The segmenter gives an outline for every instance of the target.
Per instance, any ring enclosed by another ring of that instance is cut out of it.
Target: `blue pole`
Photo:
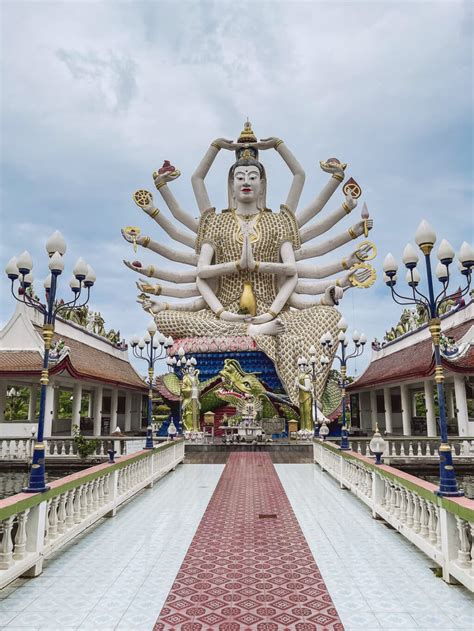
[[[53,272],[51,275],[51,285],[47,298],[47,311],[45,315],[43,327],[44,355],[40,381],[41,385],[40,398],[40,406],[38,424],[38,432],[34,447],[28,486],[22,490],[26,493],[44,492],[50,489],[46,484],[45,459],[44,430],[46,399],[46,389],[49,382],[49,374],[48,370],[49,362],[49,351],[54,331],[53,310],[57,284],[57,274]]]
[[[452,452],[448,441],[446,409],[443,383],[444,378],[439,345],[441,329],[440,322],[438,317],[436,301],[434,295],[433,280],[430,259],[430,251],[425,251],[425,259],[429,297],[429,328],[433,341],[435,360],[435,379],[437,390],[440,422],[441,444],[439,448],[440,465],[440,478],[439,487],[437,494],[441,496],[449,496],[453,497],[463,496],[464,492],[458,488],[456,476],[453,464]]]

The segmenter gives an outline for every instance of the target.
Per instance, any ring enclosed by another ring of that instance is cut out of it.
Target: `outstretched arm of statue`
[[[290,306],[300,309],[305,309],[320,305],[325,306],[333,306],[338,304],[343,295],[343,288],[337,287],[333,284],[326,289],[323,297],[309,300],[304,300],[297,293],[293,293],[290,297],[288,302]]]
[[[353,198],[349,193],[344,202],[334,211],[321,220],[313,223],[300,231],[301,242],[304,243],[326,232],[331,228],[346,215],[350,213],[357,205],[357,200]]]
[[[344,292],[353,287],[350,277],[354,277],[360,283],[365,282],[370,276],[371,272],[366,269],[357,269],[354,271],[350,271],[341,278],[328,281],[324,281],[317,283],[310,283],[298,282],[295,290],[290,299],[290,304],[297,307],[296,302],[306,302],[304,301],[299,301],[298,294],[316,295],[324,293],[324,297],[320,300],[319,304],[326,305],[331,304],[338,304]],[[311,306],[319,302],[308,301],[307,306]]]
[[[198,256],[193,252],[182,251],[173,249],[158,243],[152,240],[147,236],[138,236],[135,241],[137,244],[154,252],[175,263],[177,262],[195,266],[198,261]],[[133,244],[135,240],[122,229],[122,235],[124,239]]]
[[[358,270],[354,271],[349,271],[340,278],[327,280],[316,282],[311,282],[299,281],[296,286],[295,291],[296,293],[301,294],[316,295],[324,293],[328,287],[333,286],[340,287],[347,290],[351,285],[350,279],[354,274],[357,278],[361,272],[365,272],[367,270]]]
[[[296,211],[303,188],[305,180],[305,173],[303,168],[284,142],[277,138],[273,138],[263,139],[255,145],[259,149],[265,149],[274,148],[280,155],[290,170],[293,175],[292,183],[285,203],[292,211]]]
[[[304,225],[321,211],[335,191],[344,179],[344,171],[347,165],[338,161],[331,160],[327,161],[321,161],[320,166],[322,170],[332,175],[332,177],[319,194],[312,202],[297,215],[297,222],[300,227]]]
[[[213,141],[191,178],[191,181],[197,204],[201,213],[212,207],[212,205],[208,195],[204,180],[218,153],[223,148],[232,151],[237,147],[233,141],[220,138]]]
[[[177,311],[194,312],[202,310],[206,307],[206,302],[202,297],[195,300],[176,303],[171,303],[151,300],[148,296],[142,295],[136,301],[141,304],[143,309],[148,312],[155,314],[164,311],[170,310]]]
[[[313,278],[315,279],[326,278],[335,274],[341,271],[350,269],[354,264],[364,261],[372,249],[372,245],[366,244],[358,248],[348,257],[333,263],[322,266],[306,263],[298,262],[296,265],[298,276],[300,278]]]
[[[295,257],[297,261],[300,260],[323,255],[364,234],[365,229],[370,230],[373,226],[373,220],[369,219],[360,221],[339,235],[327,240],[320,244],[301,248],[295,251]]]
[[[193,232],[197,234],[198,226],[198,221],[181,208],[177,200],[168,186],[168,182],[175,180],[180,176],[180,171],[177,169],[171,173],[160,174],[156,171],[153,175],[155,185],[173,216]]]
[[[155,220],[156,223],[172,238],[194,249],[195,245],[195,236],[188,232],[175,226],[173,223],[163,216],[159,209],[155,207],[152,198],[150,203],[141,206],[145,213]]]
[[[189,285],[185,287],[170,287],[159,284],[150,284],[143,280],[139,280],[136,284],[138,288],[141,292],[156,295],[163,295],[171,297],[185,298],[197,296],[201,296],[195,283]]]
[[[179,284],[193,282],[196,280],[196,272],[175,272],[164,269],[157,269],[151,265],[145,267],[136,265],[137,262],[132,262],[124,260],[124,264],[130,269],[140,274],[142,274],[150,278],[154,278]]]

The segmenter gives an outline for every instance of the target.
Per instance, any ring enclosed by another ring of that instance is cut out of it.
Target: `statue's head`
[[[247,121],[236,143],[243,145],[236,150],[236,161],[229,171],[228,182],[228,198],[229,208],[235,208],[237,200],[241,203],[255,203],[259,209],[266,209],[266,174],[263,166],[258,159],[258,150],[251,144],[256,143],[257,139],[252,130],[250,122]]]

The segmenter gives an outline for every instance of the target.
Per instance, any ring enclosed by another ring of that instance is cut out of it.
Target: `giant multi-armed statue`
[[[351,286],[370,286],[376,274],[367,261],[376,253],[371,242],[362,243],[351,254],[324,265],[304,261],[322,256],[367,233],[373,225],[366,211],[360,221],[335,236],[323,240],[322,235],[354,209],[361,190],[352,178],[344,184],[344,201],[323,219],[313,221],[344,180],[346,165],[334,158],[321,163],[321,169],[332,176],[319,195],[303,210],[296,211],[306,176],[303,169],[284,142],[274,137],[258,142],[248,121],[236,143],[222,138],[213,141],[192,177],[192,185],[201,217],[197,220],[180,207],[169,186],[181,173],[166,161],[161,169],[153,174],[154,183],[175,220],[171,221],[155,206],[151,193],[141,189],[134,194],[134,200],[171,238],[185,247],[177,249],[142,235],[138,228],[131,227],[123,229],[123,235],[128,241],[148,249],[169,260],[189,266],[189,271],[181,272],[150,265],[144,266],[139,261],[125,262],[129,268],[151,279],[159,279],[159,285],[143,279],[137,283],[143,308],[152,313],[161,332],[174,338],[226,337],[249,336],[272,361],[281,380],[293,402],[298,400],[296,381],[298,357],[311,345],[321,348],[319,339],[327,330],[336,336],[340,315],[334,307]],[[267,177],[258,152],[275,149],[293,173],[293,180],[285,202],[276,213],[266,205]],[[236,153],[229,171],[227,207],[220,212],[212,207],[204,180],[221,149]],[[324,384],[327,372],[318,375],[318,390]],[[170,303],[161,297],[186,299]]]

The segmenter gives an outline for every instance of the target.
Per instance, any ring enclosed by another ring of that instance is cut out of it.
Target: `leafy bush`
[[[89,456],[95,453],[101,442],[97,439],[87,439],[81,434],[79,426],[75,424],[72,428],[73,434],[73,441],[79,455],[81,459],[85,459]]]

